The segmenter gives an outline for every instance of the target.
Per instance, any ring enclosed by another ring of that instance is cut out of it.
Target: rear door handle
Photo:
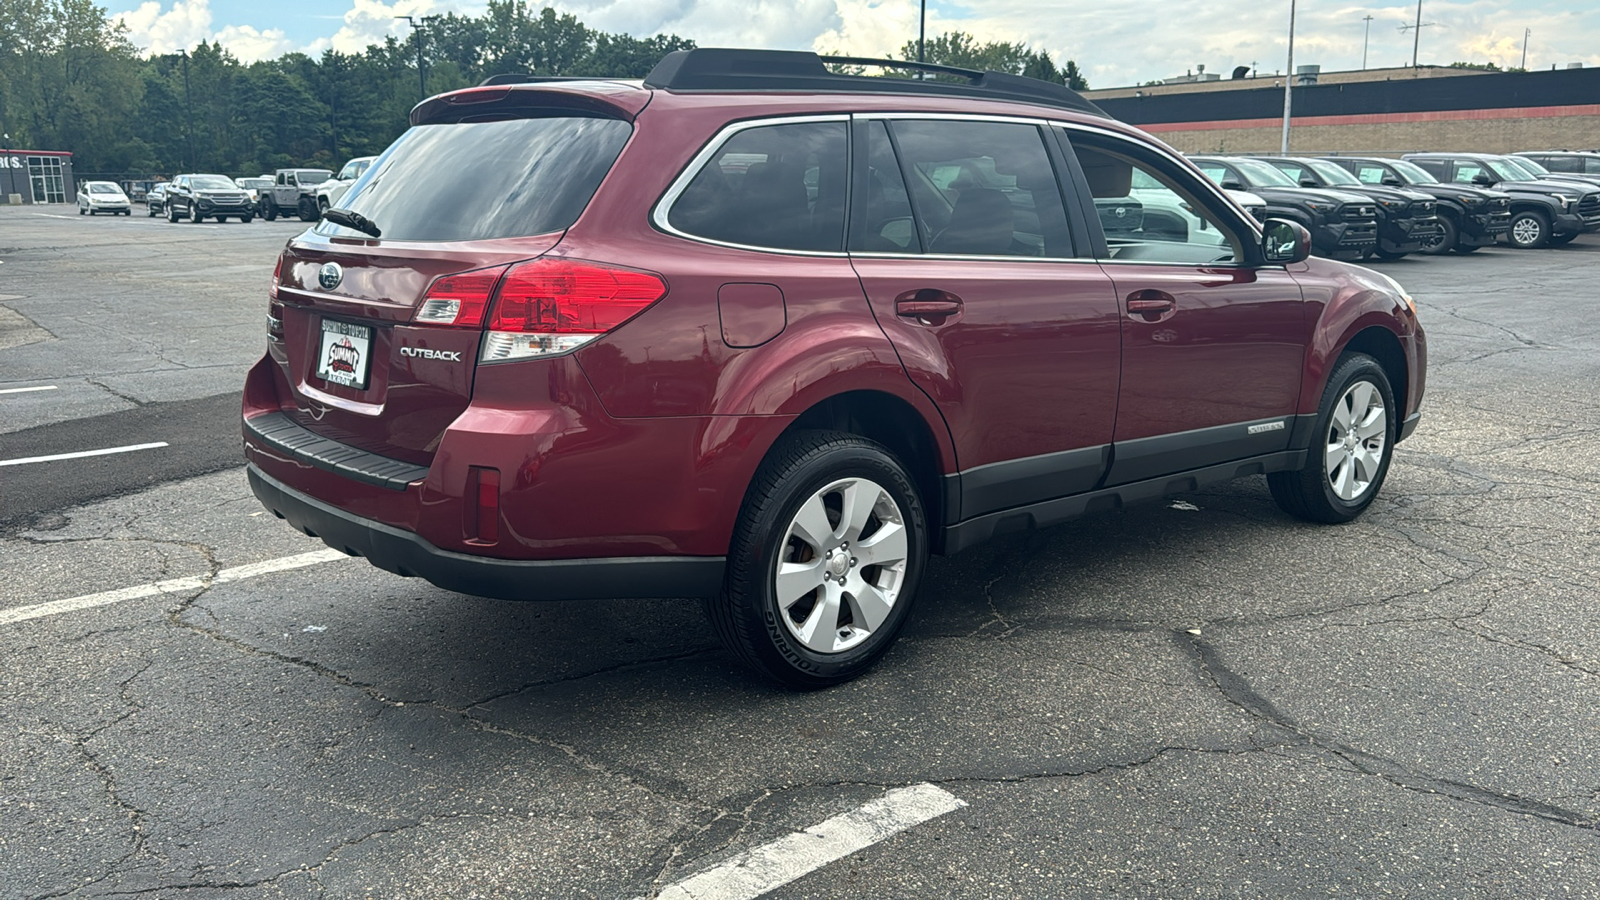
[[[962,311],[964,304],[960,297],[951,293],[936,289],[927,288],[899,294],[895,299],[895,311],[898,316],[918,319],[926,324],[941,324],[945,318],[956,315]]]
[[[1141,290],[1127,296],[1126,306],[1129,313],[1149,321],[1176,311],[1176,299],[1171,295],[1159,290]]]

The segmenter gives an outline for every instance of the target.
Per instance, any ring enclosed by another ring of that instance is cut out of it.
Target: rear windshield
[[[352,187],[340,205],[378,225],[385,240],[418,241],[467,241],[525,236],[565,230],[577,219],[620,153],[632,130],[627,122],[604,118],[566,116],[415,126],[402,135]],[[323,220],[315,231],[330,236],[365,237],[361,233]]]

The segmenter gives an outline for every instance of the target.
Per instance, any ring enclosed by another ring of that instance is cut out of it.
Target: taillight
[[[660,277],[647,272],[573,260],[545,258],[514,266],[504,277],[494,301],[480,358],[484,362],[545,356],[571,351],[615,328],[664,296],[667,287]]]
[[[507,266],[489,268],[459,273],[439,278],[431,285],[412,320],[419,324],[477,328],[482,326],[485,312],[493,295],[495,288]]]
[[[279,289],[283,264],[283,256],[281,253],[275,265],[270,284],[269,293],[269,299],[273,301],[277,300],[279,296]]]
[[[283,325],[282,320],[283,315],[281,303],[279,299],[279,289],[283,258],[280,254],[273,273],[269,289],[269,308],[267,316],[267,326],[269,341],[281,341]]]

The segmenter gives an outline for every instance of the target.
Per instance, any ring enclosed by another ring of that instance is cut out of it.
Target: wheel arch
[[[890,393],[876,390],[854,390],[832,395],[812,405],[793,420],[779,438],[799,430],[822,429],[854,434],[883,445],[907,467],[922,496],[929,527],[931,548],[938,553],[942,548],[941,536],[948,506],[945,490],[945,471],[953,471],[953,460],[947,465],[945,461],[946,451],[935,428],[944,430],[944,422],[931,423],[910,401]],[[947,431],[942,437],[948,442]]]
[[[1330,373],[1339,359],[1350,353],[1363,353],[1374,358],[1384,370],[1397,403],[1402,407],[1400,419],[1404,417],[1404,410],[1408,402],[1410,374],[1404,350],[1397,336],[1389,329],[1381,325],[1371,324],[1363,328],[1348,339],[1334,357],[1333,365],[1329,367]]]

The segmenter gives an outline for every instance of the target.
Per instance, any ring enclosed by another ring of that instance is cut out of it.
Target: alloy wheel
[[[1543,233],[1543,224],[1531,216],[1523,216],[1513,223],[1511,230],[1512,239],[1518,246],[1532,246],[1539,241]]]
[[[1326,437],[1325,472],[1331,489],[1342,501],[1353,502],[1370,490],[1381,469],[1388,434],[1387,415],[1382,395],[1376,386],[1367,381],[1357,381],[1348,388],[1333,408]]]
[[[869,638],[889,617],[906,578],[908,557],[907,532],[901,510],[891,494],[883,486],[864,478],[844,478],[826,485],[802,503],[787,529],[779,552],[774,585],[779,617],[793,637],[814,653],[831,654],[847,651]]]

